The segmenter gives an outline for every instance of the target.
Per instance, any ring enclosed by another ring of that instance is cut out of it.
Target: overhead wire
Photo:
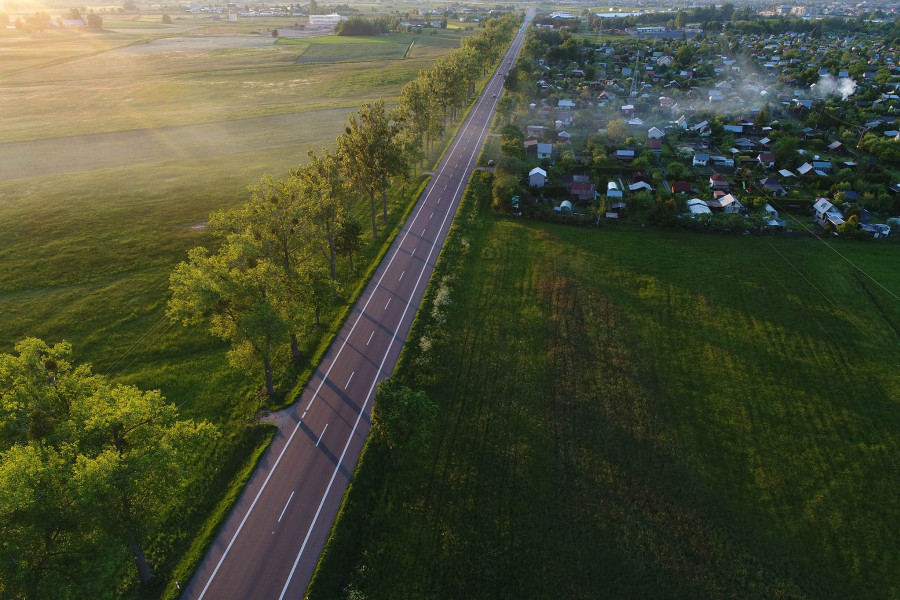
[[[156,328],[168,318],[164,315],[127,349],[118,359],[103,371],[102,375],[106,376],[110,372],[118,366],[134,351],[136,347],[150,335],[151,335]]]

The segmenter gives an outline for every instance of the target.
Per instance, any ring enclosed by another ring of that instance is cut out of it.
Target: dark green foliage
[[[342,36],[373,36],[389,32],[390,30],[390,17],[381,17],[371,20],[363,17],[353,16],[348,19],[340,22],[335,27],[335,35]]]
[[[428,433],[437,416],[437,406],[429,400],[424,391],[415,391],[390,378],[379,384],[372,410],[372,433],[390,449],[394,457],[395,468],[399,468],[401,452],[411,452],[415,454],[424,452],[428,446]]]

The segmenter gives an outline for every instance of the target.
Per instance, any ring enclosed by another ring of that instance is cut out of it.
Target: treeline
[[[318,326],[321,309],[338,300],[340,288],[337,255],[351,256],[362,247],[362,226],[352,218],[361,202],[368,205],[373,240],[378,239],[378,209],[386,225],[388,218],[387,192],[393,181],[407,178],[416,161],[420,161],[443,134],[447,119],[453,119],[474,92],[476,81],[507,47],[521,19],[513,14],[487,22],[485,29],[402,87],[399,107],[388,110],[382,101],[365,104],[349,118],[343,134],[337,139],[338,153],[309,154],[309,161],[280,180],[265,174],[245,205],[211,216],[210,227],[220,246],[215,254],[200,246],[190,251],[188,260],[178,265],[171,277],[172,296],[168,308],[168,317],[186,324],[205,324],[212,334],[231,344],[228,359],[234,367],[247,370],[262,367],[267,395],[275,395],[273,364],[288,346],[292,361],[300,362],[300,339]]]
[[[137,578],[144,583],[154,578],[153,566],[176,563],[171,541],[183,532],[165,532],[190,502],[202,502],[205,478],[216,469],[215,438],[225,435],[207,423],[185,420],[158,392],[114,384],[85,365],[72,364],[70,346],[27,339],[16,345],[15,352],[0,358],[0,598],[20,599],[117,597]],[[462,107],[480,72],[506,48],[519,24],[514,15],[488,22],[485,29],[405,86],[405,98],[396,109],[388,110],[382,101],[367,103],[350,117],[333,153],[310,154],[309,161],[282,178],[263,175],[244,206],[212,215],[209,226],[217,241],[217,250],[195,247],[171,275],[167,316],[176,321],[202,324],[231,345],[227,356],[233,365],[265,369],[267,393],[275,393],[271,363],[284,355],[299,359],[301,337],[316,328],[322,308],[339,301],[343,269],[353,270],[353,259],[362,248],[364,227],[354,215],[370,211],[373,239],[378,238],[378,211],[387,219],[387,192],[393,181],[405,178],[431,138],[442,135],[445,119]]]
[[[737,9],[730,3],[725,3],[720,6],[708,5],[675,12],[655,12],[638,15],[606,18],[591,16],[588,20],[589,27],[594,31],[599,31],[601,27],[605,30],[617,29],[622,30],[635,27],[659,25],[670,25],[678,27],[682,27],[689,23],[697,23],[706,24],[708,29],[713,24],[721,24],[738,19],[756,19],[756,10],[751,7],[744,7]]]
[[[355,16],[338,23],[335,28],[335,34],[339,36],[373,36],[388,33],[399,25],[399,21],[395,18],[384,16],[373,19],[368,19],[364,17]]]
[[[807,34],[813,37],[819,37],[824,34],[845,35],[853,33],[862,33],[881,36],[887,45],[895,45],[900,43],[900,21],[878,23],[865,20],[861,18],[845,18],[835,17],[811,20],[797,17],[773,17],[761,18],[757,16],[746,17],[736,13],[734,21],[725,28],[729,33],[750,35],[755,34],[766,35],[773,34],[777,35],[789,32],[795,32]]]

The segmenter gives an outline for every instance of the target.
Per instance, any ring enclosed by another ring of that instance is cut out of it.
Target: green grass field
[[[818,240],[703,235],[628,226],[593,230],[499,218],[461,208],[462,228],[441,260],[434,280],[453,283],[445,318],[419,317],[404,357],[401,378],[426,391],[442,410],[427,455],[405,455],[399,472],[382,446],[370,442],[309,595],[313,597],[420,598],[896,598],[900,592],[896,535],[900,512],[897,492],[900,298],[896,275],[900,261],[896,245],[839,244],[832,247],[861,268],[860,272]]]
[[[347,44],[310,44],[298,58],[298,62],[335,62],[369,60],[391,60],[402,59],[410,47],[399,44],[377,43],[349,43]]]

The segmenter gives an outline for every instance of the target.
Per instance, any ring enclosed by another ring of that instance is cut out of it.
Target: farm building
[[[545,184],[547,172],[539,167],[534,167],[529,173],[529,185],[532,187],[543,187]]]

